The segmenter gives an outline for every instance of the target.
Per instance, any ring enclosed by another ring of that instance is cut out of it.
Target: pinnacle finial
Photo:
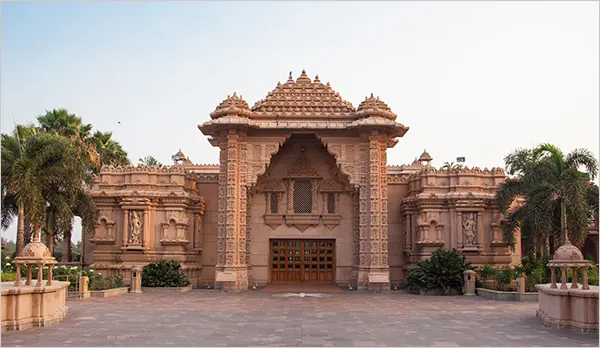
[[[370,95],[370,98],[374,98],[374,96],[372,92]]]
[[[289,80],[293,80],[292,73],[292,71],[289,72],[289,77],[288,78]]]
[[[306,72],[304,68],[301,73],[302,75],[306,75]]]
[[[315,82],[320,80],[319,79],[318,73],[315,77]]]
[[[238,93],[234,92],[232,98],[235,98],[233,99],[237,98],[237,94]]]

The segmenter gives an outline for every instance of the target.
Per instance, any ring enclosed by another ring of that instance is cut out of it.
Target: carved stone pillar
[[[360,212],[359,205],[359,193],[355,191],[352,195],[353,205],[353,229],[352,233],[353,237],[353,245],[354,249],[353,258],[353,272],[352,276],[353,286],[358,289],[358,271],[360,264],[360,246],[360,220],[359,216]]]
[[[360,189],[360,239],[361,247],[358,290],[370,288],[369,273],[377,273],[379,278],[383,277],[389,279],[388,248],[387,203],[387,167],[386,158],[387,144],[384,138],[377,136],[371,136],[369,140],[368,146],[361,147],[361,157],[366,159],[361,167],[361,179],[363,179]],[[389,289],[389,281],[385,283],[374,284],[379,288]]]
[[[359,196],[359,262],[357,278],[358,282],[356,289],[363,290],[368,288],[368,275],[370,263],[370,218],[371,220],[370,211],[369,166],[368,168],[369,158],[369,144],[361,144],[359,150],[360,158],[359,181],[360,179]]]
[[[129,220],[129,211],[125,209],[124,214],[123,227],[122,232],[122,247],[126,247],[127,245],[128,232]]]
[[[480,250],[484,250],[487,241],[486,240],[484,233],[482,213],[481,212],[477,212],[476,216],[477,238],[477,245]]]
[[[405,241],[404,250],[409,251],[411,248],[411,218],[410,214],[406,214],[405,217]]]
[[[142,246],[145,250],[148,246],[148,240],[150,232],[150,228],[149,219],[148,209],[143,210],[143,231],[142,242]]]
[[[218,236],[218,258],[217,271],[235,272],[237,281],[224,283],[224,285],[234,291],[247,290],[248,286],[246,259],[246,205],[247,189],[245,185],[246,181],[247,161],[247,145],[234,130],[229,130],[227,135],[222,137],[220,141],[219,201]]]
[[[463,248],[463,237],[462,218],[462,212],[458,212],[457,215],[457,250],[462,250]]]

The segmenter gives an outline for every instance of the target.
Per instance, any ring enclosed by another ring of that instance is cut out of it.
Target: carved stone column
[[[124,210],[124,216],[122,233],[122,247],[126,247],[127,245],[128,234],[129,218],[129,212],[128,210]]]
[[[218,220],[218,258],[217,271],[235,272],[236,282],[227,282],[223,285],[234,291],[247,290],[248,286],[246,259],[246,185],[247,145],[235,130],[229,130],[227,135],[220,139],[219,205]]]
[[[353,237],[353,245],[354,249],[353,258],[353,272],[352,274],[353,286],[358,289],[358,271],[360,264],[360,246],[360,220],[359,216],[360,212],[359,205],[359,192],[355,192],[352,194],[353,206],[353,229],[352,233]]]
[[[477,238],[477,245],[480,250],[484,250],[487,241],[486,240],[484,233],[482,213],[481,212],[477,212],[476,216]]]
[[[360,159],[359,178],[360,182],[359,193],[359,262],[357,278],[358,282],[357,289],[364,290],[368,288],[368,274],[371,261],[370,260],[370,204],[369,169],[369,144],[361,144],[359,150]]]
[[[150,228],[149,219],[148,209],[143,210],[143,227],[142,246],[145,250],[146,249],[148,245],[148,241],[150,232]]]
[[[463,248],[463,239],[462,216],[462,212],[458,212],[457,215],[457,250],[462,250]]]
[[[370,288],[369,273],[377,273],[379,278],[383,274],[389,281],[387,209],[387,167],[386,158],[387,144],[384,137],[376,136],[370,136],[368,146],[361,147],[361,157],[366,159],[361,167],[361,179],[363,179],[360,189],[360,233],[361,253],[358,289]],[[377,288],[389,288],[389,282],[384,284],[376,284]]]

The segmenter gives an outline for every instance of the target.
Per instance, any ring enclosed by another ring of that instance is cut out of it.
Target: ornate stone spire
[[[214,119],[219,118],[225,116],[233,116],[248,117],[251,113],[248,104],[241,97],[238,97],[236,92],[234,92],[233,96],[229,96],[222,102],[218,105],[214,112],[210,114],[211,118]]]
[[[296,83],[301,84],[310,84],[312,83],[311,79],[307,76],[306,71],[303,69],[301,74],[299,78],[296,81]]]
[[[351,103],[342,99],[339,94],[332,89],[329,84],[323,85],[317,76],[313,82],[304,69],[296,81],[293,80],[290,73],[290,79],[283,85],[279,85],[267,95],[265,99],[257,102],[252,108],[252,119],[303,119],[310,120],[325,119],[323,120],[339,119],[356,120],[355,110]]]
[[[379,97],[375,98],[372,92],[370,97],[366,98],[357,108],[357,116],[360,118],[365,118],[373,116],[386,118],[391,120],[395,120],[397,116],[391,110],[387,105],[387,104],[380,100]]]

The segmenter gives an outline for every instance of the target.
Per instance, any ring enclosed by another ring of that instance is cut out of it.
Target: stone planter
[[[192,285],[191,284],[185,287],[142,287],[142,292],[145,293],[183,293],[188,292],[192,289]]]
[[[481,288],[476,288],[476,294],[481,297],[488,299],[500,301],[506,301],[529,302],[538,302],[538,293],[534,292],[523,293],[519,293],[514,291],[507,292]]]
[[[103,298],[117,296],[128,293],[130,288],[126,287],[119,287],[121,288],[107,289],[108,290],[89,291],[91,297],[101,297]]]
[[[455,289],[451,290],[448,294],[444,295],[443,290],[439,289],[430,289],[428,290],[421,290],[419,291],[419,295],[433,296],[454,296],[461,295],[462,291],[459,289]]]

